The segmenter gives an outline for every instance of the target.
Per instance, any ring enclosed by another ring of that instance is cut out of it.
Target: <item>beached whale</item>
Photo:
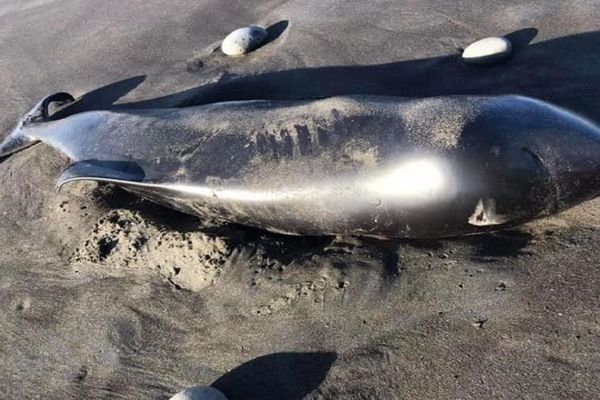
[[[519,96],[464,96],[415,99],[368,96],[350,96],[300,101],[249,101],[220,103],[176,109],[89,111],[53,121],[47,111],[50,104],[74,100],[64,92],[45,99],[13,130],[0,147],[0,157],[41,141],[61,151],[73,161],[58,180],[58,188],[72,181],[89,180],[114,183],[149,199],[192,215],[221,219],[288,234],[352,234],[385,237],[427,238],[479,233],[511,226],[568,208],[600,194],[600,129],[588,120],[548,103]]]

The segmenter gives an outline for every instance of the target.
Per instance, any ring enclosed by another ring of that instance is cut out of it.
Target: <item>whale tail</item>
[[[65,92],[60,92],[48,96],[38,103],[19,121],[17,125],[6,137],[0,144],[0,158],[6,157],[14,153],[31,146],[40,140],[34,134],[35,130],[30,128],[52,120],[51,109],[56,110],[74,102],[75,100],[73,96]]]

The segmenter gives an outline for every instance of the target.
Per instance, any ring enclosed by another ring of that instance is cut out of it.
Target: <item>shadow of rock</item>
[[[526,48],[537,35],[539,31],[535,28],[525,28],[520,30],[510,33],[504,36],[511,42],[512,47],[513,55],[518,53]]]
[[[268,35],[263,44],[264,46],[274,41],[280,37],[287,28],[290,23],[286,20],[282,20],[266,28]]]
[[[337,357],[336,353],[330,352],[296,353],[290,352],[272,354],[254,359],[245,363],[225,374],[211,385],[224,393],[229,400],[263,400],[267,399],[300,400],[319,386],[326,376],[333,363]]]
[[[314,68],[300,68],[239,77],[193,88],[177,93],[147,100],[109,106],[106,101],[95,101],[100,93],[100,100],[111,98],[106,92],[111,93],[117,83],[86,94],[86,102],[77,105],[78,111],[97,109],[159,108],[192,106],[225,101],[260,99],[284,100],[328,97],[349,94],[364,94],[415,97],[425,97],[462,94],[492,95],[497,94],[519,94],[538,98],[555,103],[600,121],[600,108],[596,104],[600,94],[600,37],[600,31],[588,32],[549,40],[528,45],[537,32],[535,28],[527,28],[505,35],[515,42],[516,55],[500,65],[476,68],[462,62],[458,54],[375,65],[318,67]]]

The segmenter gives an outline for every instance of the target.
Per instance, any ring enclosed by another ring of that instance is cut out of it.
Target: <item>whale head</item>
[[[542,121],[547,121],[537,135],[531,137],[528,144],[522,148],[526,152],[547,170],[549,178],[553,185],[556,195],[556,209],[561,210],[591,199],[600,195],[600,127],[586,118],[556,106],[531,99],[525,101],[541,103],[537,111],[530,116],[538,124]]]
[[[520,204],[515,204],[515,208],[537,208],[541,216],[563,210],[600,195],[600,127],[583,117],[557,106],[535,99],[519,96],[501,96],[492,98],[485,105],[483,116],[473,127],[476,132],[487,131],[487,136],[475,135],[470,136],[474,148],[482,151],[478,159],[492,171],[494,175],[489,181],[493,183],[492,190],[504,192],[505,197],[518,200]],[[519,182],[519,185],[506,185],[505,182]]]

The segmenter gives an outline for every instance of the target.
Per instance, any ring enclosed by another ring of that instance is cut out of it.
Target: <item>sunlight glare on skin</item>
[[[263,191],[221,187],[217,188],[201,185],[171,184],[162,186],[168,189],[181,193],[203,197],[212,197],[216,199],[249,202],[273,202],[287,200],[297,197],[317,195],[321,198],[346,196],[361,187],[377,196],[383,196],[396,198],[405,201],[426,201],[436,198],[442,193],[447,191],[450,185],[448,169],[439,162],[431,159],[418,159],[405,162],[363,183],[357,182],[351,183],[349,187],[348,181],[336,182],[331,182],[324,184],[316,191],[310,187],[300,187],[293,191]]]
[[[448,178],[441,164],[431,159],[419,159],[405,162],[398,166],[392,169],[384,175],[375,179],[367,184],[369,190],[382,195],[398,197],[406,199],[425,200],[433,198],[439,195],[448,185]]]
[[[172,185],[164,185],[169,189],[177,192],[200,196],[219,198],[225,200],[232,200],[257,202],[280,201],[290,197],[292,193],[261,191],[255,191],[239,189],[219,189],[196,185],[192,186],[180,184],[174,184]]]

